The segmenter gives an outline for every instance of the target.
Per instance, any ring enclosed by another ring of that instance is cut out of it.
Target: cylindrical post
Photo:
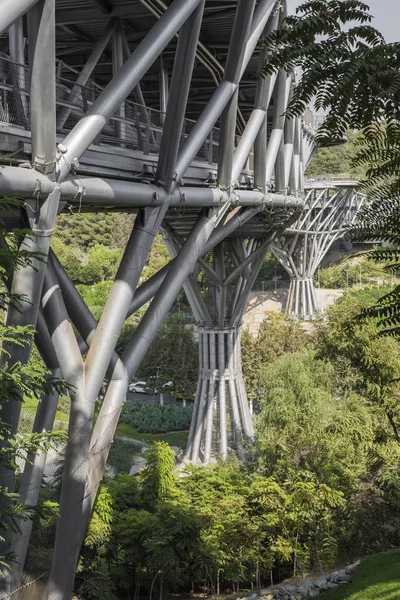
[[[10,0],[0,0],[0,34],[4,33],[8,29],[19,19],[31,8],[39,1],[37,0],[13,0],[11,3]]]
[[[81,94],[82,90],[82,86],[85,86],[93,72],[112,35],[113,34],[118,23],[118,18],[111,18],[107,26],[104,34],[94,45],[91,53],[80,73],[69,94],[65,100],[68,104],[68,106],[61,106],[57,119],[57,131],[63,128],[71,112],[71,105],[74,105]]]
[[[212,446],[213,423],[214,411],[215,376],[216,366],[216,336],[214,330],[209,330],[207,334],[210,357],[209,382],[207,405],[207,410],[205,434],[204,457],[204,464],[208,464],[211,458]]]
[[[219,363],[219,409],[220,443],[220,447],[219,449],[221,457],[225,460],[228,452],[227,445],[227,434],[226,411],[225,381],[225,334],[223,330],[218,333]]]

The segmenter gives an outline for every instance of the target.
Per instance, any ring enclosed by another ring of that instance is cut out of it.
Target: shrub
[[[360,278],[359,271],[359,267],[347,264],[342,264],[340,265],[333,265],[320,269],[319,272],[315,274],[315,280],[319,280],[321,288],[330,289],[343,289],[349,286],[352,286],[359,282]]]
[[[192,413],[192,408],[172,404],[163,406],[150,404],[129,403],[124,405],[121,415],[121,422],[126,423],[139,432],[144,433],[162,433],[170,431],[179,431],[189,429]]]
[[[115,437],[110,449],[107,461],[107,463],[119,473],[129,473],[135,456],[136,456],[140,453],[140,449],[133,443]]]

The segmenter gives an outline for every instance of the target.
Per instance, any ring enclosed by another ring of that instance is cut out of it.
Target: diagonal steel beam
[[[0,34],[4,33],[8,29],[21,17],[39,1],[37,0],[12,0],[10,3],[10,0],[0,0]]]
[[[180,30],[170,88],[167,108],[159,152],[156,180],[170,193],[171,185],[174,178],[176,161],[178,153],[190,85],[194,64],[197,44],[201,26],[205,0],[202,0],[198,6]]]
[[[74,163],[78,160],[122,103],[128,96],[166,46],[199,4],[201,0],[174,0],[165,13],[149,32],[115,76],[106,87],[83,118],[76,125],[62,143],[59,165],[59,177],[61,181],[66,177]]]
[[[86,85],[87,82],[96,66],[119,22],[116,17],[110,19],[103,36],[96,42],[88,59],[82,70],[80,72],[78,77],[69,94],[65,100],[70,106],[63,106],[61,109],[57,118],[57,128],[58,130],[63,128],[71,112],[71,106],[74,105],[78,99],[82,91],[82,86]]]
[[[178,158],[176,170],[178,182],[183,177],[187,169],[198,152],[204,141],[222,113],[238,86],[238,82],[229,81],[224,79],[215,91],[213,95],[197,121],[181,149]],[[275,4],[275,0],[261,0],[254,14],[247,43],[245,44],[244,55],[238,81],[240,80],[255,49],[267,21]]]
[[[237,86],[240,76],[246,46],[249,36],[255,4],[255,0],[239,0],[235,16],[224,74],[224,80],[231,82]],[[235,141],[238,101],[238,89],[237,87],[223,111],[221,117],[218,169],[217,178],[220,187],[225,188],[230,188],[232,179],[232,166]]]

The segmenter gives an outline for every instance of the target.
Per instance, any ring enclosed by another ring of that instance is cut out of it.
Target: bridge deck
[[[129,181],[136,180],[153,180],[157,165],[159,149],[165,116],[163,112],[132,101],[126,100],[101,133],[80,159],[77,172],[102,176],[108,176]],[[30,102],[28,81],[29,70],[24,66],[18,64],[3,56],[0,60],[0,150],[2,154],[0,161],[5,164],[24,162],[31,159]],[[56,87],[57,107],[57,142],[60,143],[97,98],[102,90],[98,85],[81,86],[64,78],[58,78]],[[206,184],[215,180],[218,158],[220,129],[215,126],[205,140],[185,176],[185,182],[192,184]],[[185,118],[181,138],[181,146],[196,122]],[[246,168],[242,173],[240,181],[247,184],[252,182],[252,170]],[[68,114],[65,123],[59,122],[63,115]],[[71,103],[71,98],[76,97],[76,101]]]

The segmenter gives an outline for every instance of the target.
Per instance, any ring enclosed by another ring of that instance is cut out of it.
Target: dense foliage
[[[35,330],[29,326],[10,327],[5,324],[5,312],[10,304],[20,307],[25,298],[9,293],[7,287],[10,277],[14,271],[31,265],[33,257],[41,259],[39,255],[27,251],[23,245],[19,248],[20,240],[30,233],[25,230],[13,229],[7,232],[0,226],[0,277],[1,281],[0,292],[0,308],[2,315],[0,322],[0,408],[3,409],[10,402],[22,402],[33,398],[39,399],[42,394],[58,391],[62,392],[65,388],[62,383],[50,377],[37,355],[27,364],[10,361],[12,348],[19,348],[32,344]],[[9,425],[4,422],[0,411],[0,469],[4,475],[7,471],[16,473],[18,469],[18,461],[24,461],[27,454],[33,455],[39,452],[45,452],[54,444],[66,438],[62,432],[46,435],[29,431],[12,435]],[[13,487],[0,486],[0,542],[4,542],[7,535],[19,529],[18,520],[31,517],[32,508],[21,504],[13,484],[14,478],[8,480]],[[0,201],[0,219],[2,210],[13,209],[19,204],[16,200],[6,199]],[[13,555],[0,555],[0,577]],[[0,553],[5,549],[3,544]]]
[[[342,175],[347,178],[360,176],[365,174],[365,167],[363,163],[355,164],[355,160],[358,153],[358,147],[357,142],[360,138],[360,134],[357,134],[351,131],[346,131],[347,142],[333,147],[319,147],[305,174],[311,178],[321,176]]]
[[[191,328],[186,328],[183,324],[167,322],[159,330],[136,374],[136,378],[146,380],[146,388],[149,393],[158,393],[166,390],[176,398],[190,399],[194,396],[198,373],[198,347],[194,340]]]
[[[129,425],[138,432],[147,433],[159,433],[171,431],[176,431],[189,430],[192,412],[192,408],[189,406],[184,407],[180,405],[168,404],[162,406],[158,404],[142,404],[135,402],[133,403],[126,403],[123,408],[121,414],[120,421]]]
[[[241,351],[243,372],[247,393],[250,399],[254,399],[259,396],[261,384],[260,377],[262,367],[272,362],[278,357],[286,353],[295,352],[301,350],[310,343],[310,339],[299,323],[279,313],[270,313],[268,317],[260,325],[258,332],[256,336],[252,336],[250,332],[246,329],[242,332],[241,340],[242,352]]]

